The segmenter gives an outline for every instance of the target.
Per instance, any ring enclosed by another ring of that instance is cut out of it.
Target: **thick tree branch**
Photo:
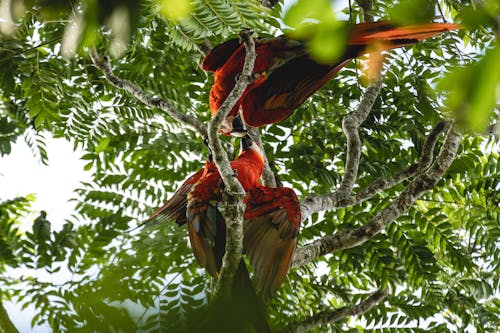
[[[376,180],[366,187],[354,195],[341,197],[338,191],[330,194],[318,195],[311,195],[305,198],[301,204],[302,216],[304,220],[314,213],[321,211],[337,208],[343,208],[359,204],[371,198],[382,191],[398,184],[405,180],[415,176],[429,168],[433,160],[433,153],[440,134],[449,129],[450,122],[441,121],[434,127],[424,143],[420,159],[418,162],[411,165],[406,169],[390,178],[381,178]]]
[[[361,142],[358,129],[362,122],[367,118],[380,91],[382,82],[379,75],[376,80],[369,86],[365,92],[362,100],[357,110],[345,116],[342,123],[343,131],[347,139],[347,155],[345,167],[345,172],[338,190],[340,196],[344,197],[350,194],[356,181],[361,153]]]
[[[243,218],[245,207],[243,203],[245,192],[230,165],[227,154],[223,149],[218,134],[218,130],[224,119],[240,98],[248,85],[253,81],[253,71],[254,63],[256,58],[254,37],[252,32],[246,29],[240,33],[240,37],[243,41],[246,48],[246,57],[242,72],[239,79],[226,99],[208,125],[208,144],[213,156],[214,161],[218,169],[225,186],[225,191],[223,196],[225,207],[223,214],[226,222],[226,253],[224,257],[220,275],[215,289],[214,296],[214,300],[226,298],[230,293],[234,275],[241,259],[241,255],[243,248]]]
[[[262,179],[263,185],[267,186],[268,187],[277,187],[277,184],[275,176],[269,164],[267,156],[263,148],[264,156],[264,170],[262,175]],[[250,135],[253,139],[258,144],[262,147],[263,147],[260,131],[259,129],[255,127],[247,126],[247,129]]]
[[[365,300],[356,305],[343,307],[335,310],[324,311],[314,315],[304,320],[290,323],[287,327],[280,331],[280,333],[297,333],[306,332],[320,325],[327,325],[350,316],[354,316],[366,313],[368,311],[385,299],[389,293],[389,289],[380,289],[378,290]]]
[[[427,171],[420,174],[416,177],[391,204],[374,217],[366,224],[358,228],[342,231],[334,235],[328,236],[316,241],[297,250],[292,265],[299,266],[306,264],[318,257],[331,252],[347,248],[351,248],[359,245],[365,242],[383,230],[391,223],[413,205],[420,196],[434,187],[449,167],[455,158],[461,137],[455,124],[449,128],[444,142],[439,153],[434,162]]]
[[[371,110],[381,87],[381,80],[379,75],[374,82],[367,88],[360,104],[357,109],[343,118],[343,130],[347,138],[347,154],[345,166],[345,172],[338,190],[329,194],[308,196],[301,204],[301,208],[302,220],[304,220],[314,213],[323,210],[344,206],[351,206],[354,202],[351,193],[353,187],[356,181],[361,153],[361,141],[359,135],[358,129],[361,124],[366,118]]]
[[[151,96],[134,84],[129,81],[120,78],[115,75],[112,70],[109,57],[105,56],[102,61],[95,49],[90,49],[90,56],[95,66],[103,72],[107,80],[114,86],[130,93],[136,98],[145,104],[151,107],[156,107],[166,112],[169,116],[183,124],[190,126],[196,130],[202,137],[206,137],[207,131],[205,125],[193,116],[186,115],[180,112],[171,104],[163,99]]]

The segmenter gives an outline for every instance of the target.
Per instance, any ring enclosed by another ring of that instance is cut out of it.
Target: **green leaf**
[[[106,150],[106,149],[111,141],[111,138],[107,137],[107,138],[102,139],[96,147],[95,149],[95,153],[98,154]]]
[[[160,11],[165,17],[173,19],[178,20],[182,19],[186,17],[191,13],[192,9],[192,5],[190,0],[159,0],[160,7]]]
[[[392,22],[402,25],[407,25],[423,23],[427,23],[432,21],[435,15],[434,6],[435,6],[433,1],[423,0],[402,0],[392,7],[388,9],[388,13]]]
[[[447,106],[455,113],[457,120],[463,127],[476,132],[482,132],[488,125],[494,109],[500,97],[500,48],[498,44],[495,47],[488,49],[485,53],[484,57],[477,62],[462,68],[457,68],[448,74],[443,79],[438,86],[439,90],[447,92],[446,101]]]
[[[323,0],[312,2],[305,0],[299,0],[286,12],[283,20],[285,24],[293,29],[287,32],[292,37],[305,40],[309,50],[314,58],[321,63],[332,63],[341,56],[345,49],[347,34],[347,30],[343,22],[338,21],[335,17],[333,9],[331,5],[327,0]]]

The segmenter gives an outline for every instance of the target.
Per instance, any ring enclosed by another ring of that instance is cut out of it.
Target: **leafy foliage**
[[[44,138],[50,136],[64,138],[85,151],[82,157],[94,178],[75,189],[76,210],[60,230],[52,230],[50,217],[41,213],[24,232],[19,223],[30,212],[29,203],[34,198],[2,198],[0,205],[0,280],[3,299],[11,299],[25,306],[33,304],[38,308],[32,324],[49,323],[54,332],[89,331],[109,332],[126,331],[163,332],[186,329],[184,319],[207,304],[211,288],[209,278],[197,266],[189,248],[185,229],[169,224],[141,231],[127,232],[162,204],[188,175],[201,167],[208,153],[200,137],[159,110],[146,107],[137,100],[110,85],[83,51],[71,58],[63,57],[63,41],[70,12],[82,14],[89,21],[77,50],[94,43],[99,51],[113,50],[116,32],[102,25],[109,17],[95,1],[86,5],[58,6],[57,14],[37,5],[18,19],[15,35],[0,35],[0,155],[10,154],[13,143],[22,136],[42,162],[48,163]],[[462,141],[458,157],[435,189],[420,198],[416,205],[383,232],[361,246],[332,253],[307,266],[292,270],[269,308],[273,326],[282,327],[320,311],[357,304],[378,288],[391,286],[392,294],[382,303],[358,318],[345,318],[330,325],[331,331],[422,332],[423,328],[435,332],[463,331],[473,327],[479,332],[496,332],[500,327],[500,243],[499,145],[497,140],[469,134]],[[487,75],[495,51],[492,18],[499,13],[492,0],[473,7],[466,1],[430,2],[448,18],[465,23],[470,29],[444,35],[385,55],[383,88],[360,132],[363,146],[357,191],[379,178],[396,174],[418,160],[427,133],[437,121],[455,114],[446,106],[472,105],[463,116],[486,124],[499,115],[498,98],[491,103],[491,93],[500,81]],[[110,1],[112,8],[124,3],[134,10],[130,22],[130,42],[121,57],[112,60],[115,72],[152,94],[166,99],[182,112],[208,121],[208,96],[212,78],[198,67],[205,44],[214,45],[238,33],[242,27],[249,27],[262,34],[280,34],[282,7],[264,8],[258,1],[192,0],[190,14],[183,19],[161,16],[157,1]],[[344,168],[346,142],[341,129],[342,117],[356,107],[364,92],[361,61],[353,61],[288,119],[263,129],[263,142],[273,169],[282,183],[290,185],[301,195],[330,192],[338,187]],[[299,246],[325,236],[365,224],[403,190],[403,183],[359,205],[315,215],[303,223]],[[373,15],[382,20],[408,6],[407,0],[393,10],[391,1],[374,1]],[[468,80],[469,93],[450,104],[455,87]],[[445,87],[452,92],[446,99],[435,89],[445,75],[450,78]],[[9,278],[10,268],[28,269],[33,275]],[[358,23],[362,17],[362,9],[354,2],[349,17]],[[483,86],[489,89],[490,104],[478,102]],[[226,147],[237,145],[225,137]],[[464,79],[465,71],[476,79]]]

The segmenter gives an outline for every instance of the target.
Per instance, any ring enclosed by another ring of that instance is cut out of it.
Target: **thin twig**
[[[58,42],[62,40],[62,36],[60,36],[53,39],[43,42],[40,43],[32,47],[18,51],[3,57],[0,59],[0,63],[1,63],[8,60],[12,58],[35,50],[41,47],[52,44]],[[11,51],[13,50],[7,49],[2,49],[7,51]]]

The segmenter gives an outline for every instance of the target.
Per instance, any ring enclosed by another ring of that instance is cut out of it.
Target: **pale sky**
[[[48,220],[52,222],[54,227],[59,228],[64,223],[64,219],[70,215],[76,203],[68,202],[72,195],[73,190],[78,187],[79,182],[90,179],[90,174],[83,171],[85,162],[80,160],[81,152],[73,152],[72,144],[63,139],[46,138],[46,142],[49,161],[49,167],[40,164],[22,138],[12,148],[12,152],[7,156],[0,157],[0,198],[5,200],[20,196],[24,196],[31,193],[36,195],[36,200],[33,204],[33,208],[36,212],[35,218],[40,210],[45,210],[48,214]]]
[[[0,157],[0,200],[2,201],[29,194],[36,194],[36,201],[32,204],[33,214],[24,218],[23,225],[23,230],[29,230],[34,220],[38,215],[40,210],[44,210],[48,213],[47,218],[52,224],[52,229],[59,230],[64,223],[64,219],[70,216],[76,203],[68,201],[73,195],[73,190],[78,188],[80,182],[90,180],[90,173],[82,171],[85,163],[78,159],[83,153],[74,152],[72,145],[64,139],[46,138],[49,166],[45,166],[39,163],[26,143],[21,138],[12,148],[12,152],[7,156]],[[40,333],[51,332],[48,324],[41,327],[31,328],[31,320],[35,309],[31,306],[21,312],[19,304],[5,303],[6,308],[12,320],[21,333],[35,332]],[[16,274],[29,274],[29,272],[17,271]]]

